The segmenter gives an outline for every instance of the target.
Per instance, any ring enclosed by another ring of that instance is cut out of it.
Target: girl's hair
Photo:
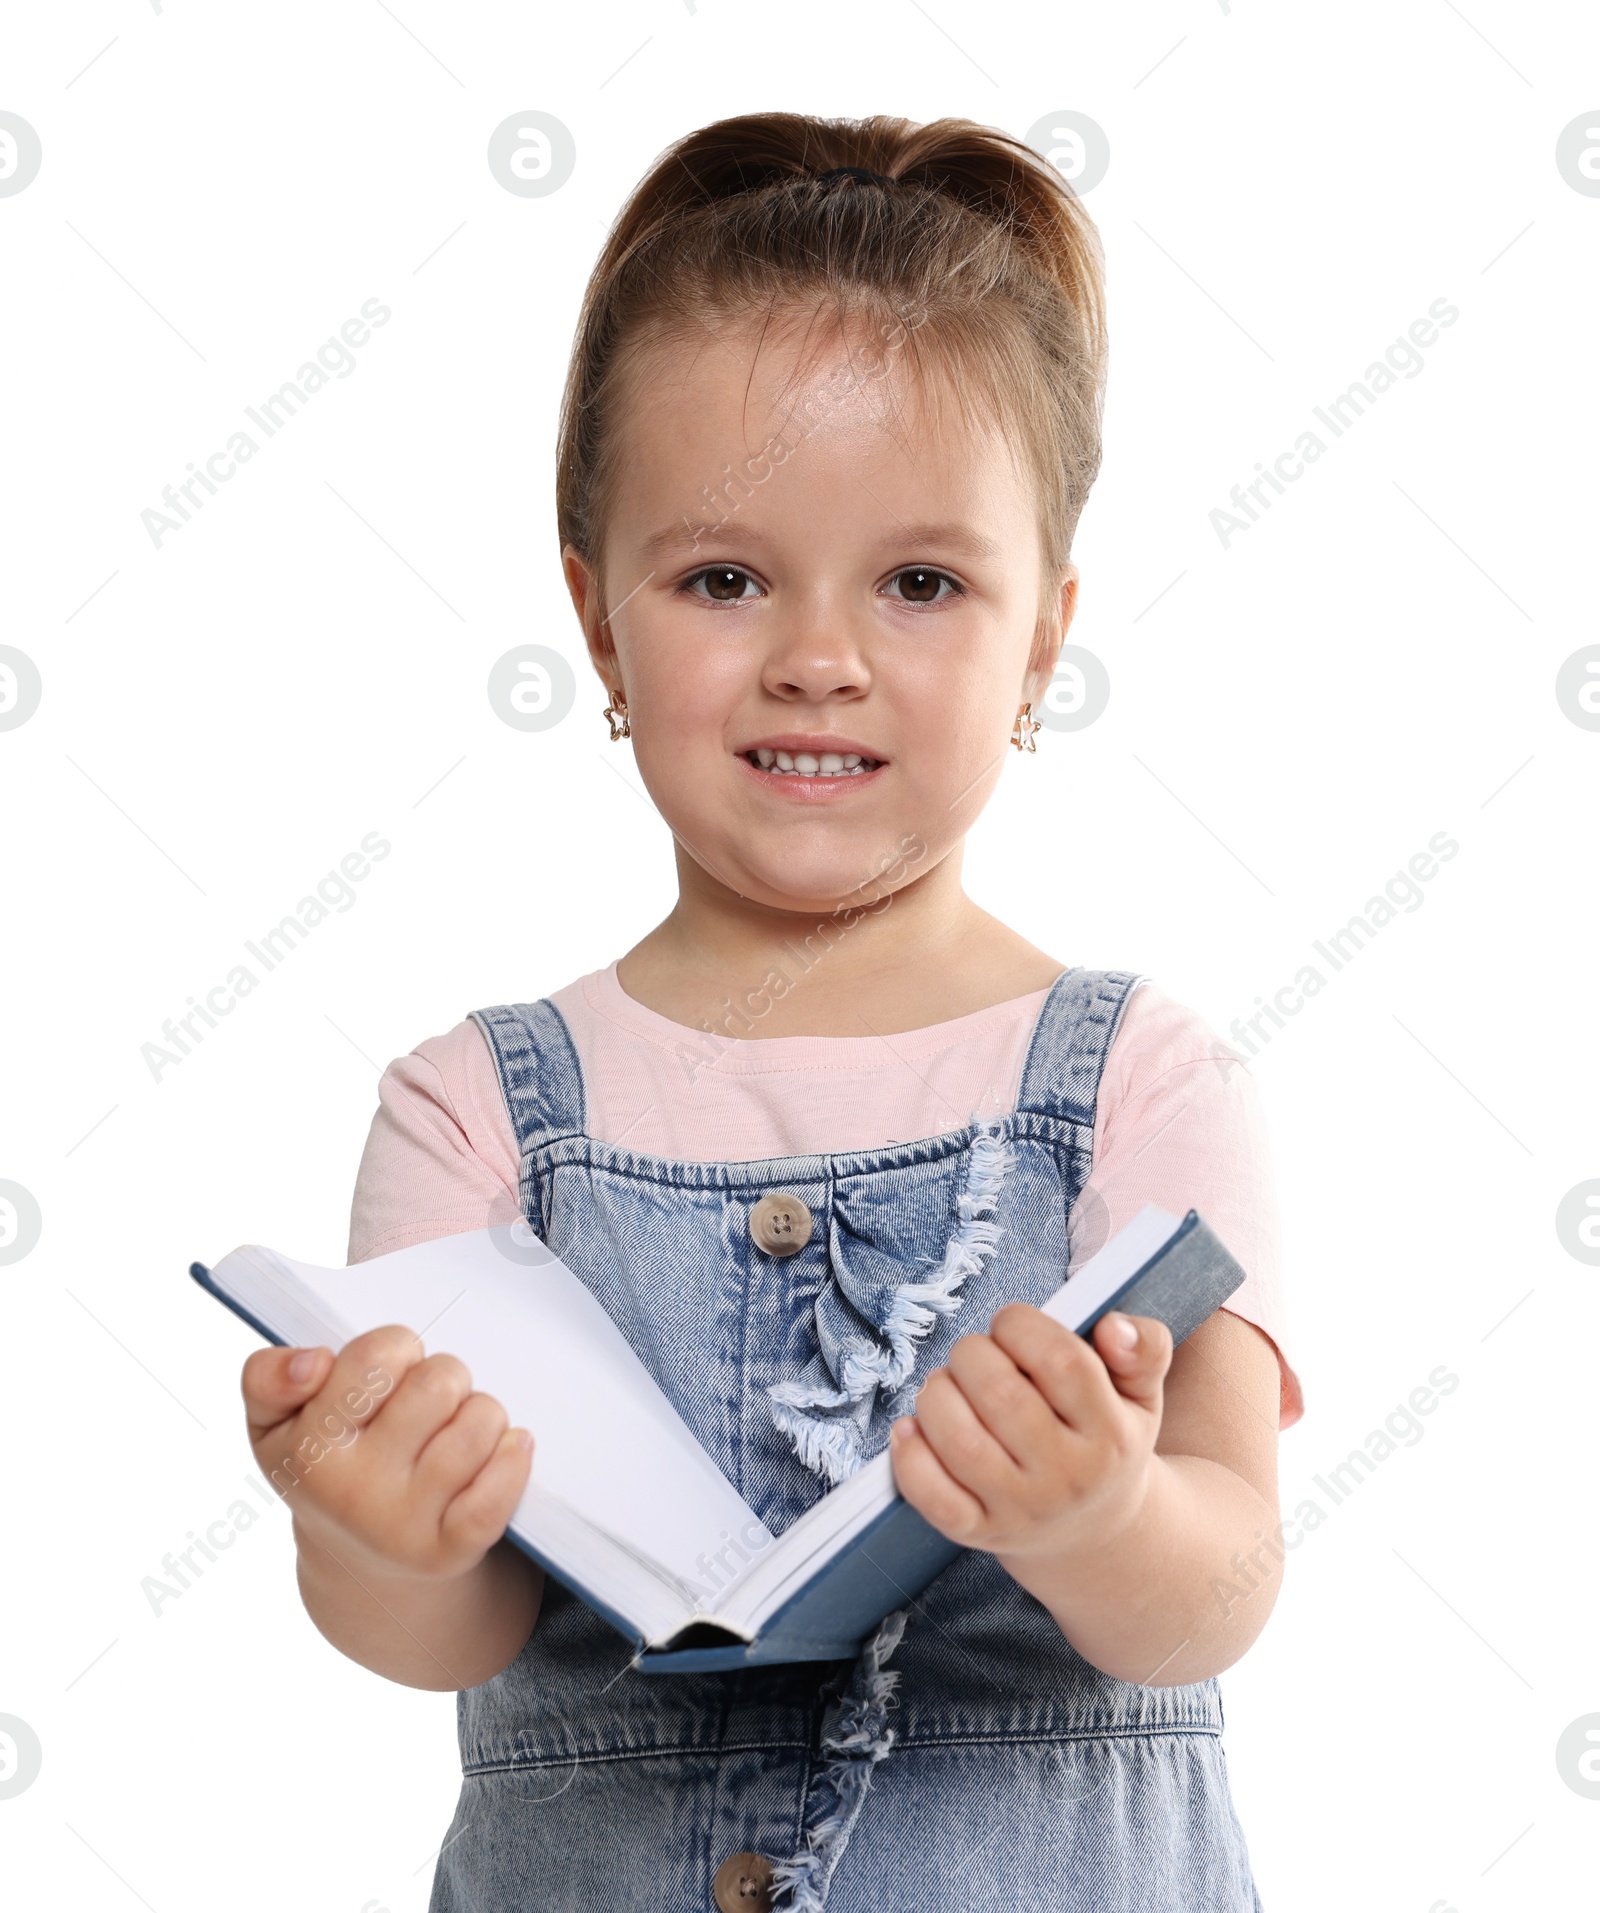
[[[1007,133],[954,117],[921,125],[891,116],[839,121],[779,112],[725,119],[695,131],[668,148],[624,204],[590,278],[577,327],[558,429],[558,535],[598,568],[631,378],[659,347],[704,337],[707,322],[820,320],[824,341],[873,329],[904,347],[925,390],[925,353],[953,376],[946,384],[964,410],[974,388],[1002,421],[1037,492],[1042,560],[1041,637],[1052,622],[1076,524],[1099,465],[1106,354],[1103,257],[1093,222],[1053,165]],[[839,169],[884,175],[885,183]]]

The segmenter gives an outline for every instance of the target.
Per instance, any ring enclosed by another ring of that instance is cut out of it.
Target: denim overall
[[[1073,1651],[1047,1612],[987,1554],[970,1550],[881,1627],[854,1660],[697,1675],[638,1672],[629,1643],[551,1577],[534,1632],[511,1667],[457,1697],[464,1788],[437,1865],[429,1913],[701,1913],[773,1906],[799,1913],[1018,1913],[1260,1913],[1228,1786],[1217,1683],[1147,1687],[1106,1677]],[[887,1442],[889,1426],[962,1333],[983,1329],[1004,1300],[1046,1301],[1068,1270],[1067,1216],[1090,1170],[1096,1095],[1104,1060],[1135,976],[1071,969],[1052,984],[1032,1036],[1013,1114],[876,1150],[712,1164],[640,1155],[587,1137],[581,1070],[565,1022],[549,1000],[473,1013],[491,1046],[521,1154],[521,1204],[530,1226],[595,1293],[708,1453],[775,1534]],[[750,1235],[751,1206],[777,1190],[801,1197],[814,1219],[809,1241],[789,1257],[769,1255]]]

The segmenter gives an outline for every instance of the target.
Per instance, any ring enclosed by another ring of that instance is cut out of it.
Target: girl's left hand
[[[915,1414],[896,1421],[891,1436],[894,1475],[902,1496],[946,1537],[1017,1564],[1091,1554],[1110,1543],[1136,1519],[1144,1500],[1161,1423],[1164,1383],[1173,1354],[1170,1332],[1158,1320],[1112,1313],[1095,1326],[1093,1345],[1033,1306],[1011,1302],[996,1314],[987,1333],[965,1336],[953,1344],[947,1366],[930,1374],[919,1392]]]

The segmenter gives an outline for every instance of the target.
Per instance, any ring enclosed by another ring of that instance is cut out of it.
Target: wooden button
[[[773,1865],[763,1854],[740,1853],[728,1857],[717,1870],[713,1884],[714,1897],[720,1913],[771,1913]]]
[[[762,1197],[750,1210],[749,1223],[751,1237],[759,1247],[774,1257],[785,1258],[798,1252],[809,1241],[812,1231],[812,1215],[806,1203],[792,1192],[772,1192]]]

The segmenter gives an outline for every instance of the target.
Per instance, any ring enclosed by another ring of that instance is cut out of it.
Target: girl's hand
[[[948,1538],[994,1553],[1026,1587],[1030,1567],[1047,1572],[1106,1547],[1136,1521],[1144,1502],[1161,1424],[1164,1382],[1173,1354],[1170,1332],[1156,1319],[1109,1314],[1094,1328],[1094,1345],[1032,1306],[1011,1302],[996,1314],[987,1333],[964,1336],[953,1345],[947,1367],[932,1372],[919,1392],[915,1416],[896,1421],[890,1438],[895,1478],[902,1495]]]
[[[385,1327],[360,1335],[336,1357],[329,1349],[262,1349],[249,1357],[241,1374],[249,1437],[258,1464],[290,1507],[300,1542],[311,1541],[361,1581],[391,1577],[449,1580],[470,1574],[502,1535],[530,1475],[533,1441],[527,1430],[509,1430],[505,1410],[490,1396],[474,1391],[465,1364],[445,1353],[424,1357],[418,1337],[402,1327]]]

